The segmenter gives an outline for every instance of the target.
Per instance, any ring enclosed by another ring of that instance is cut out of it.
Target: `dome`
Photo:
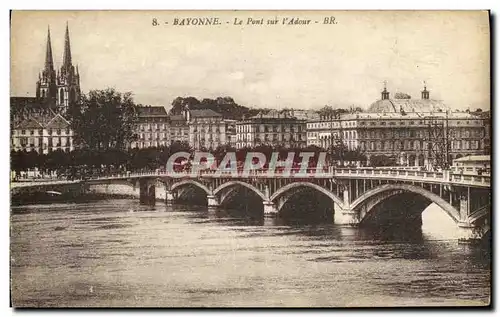
[[[427,99],[382,99],[376,101],[369,106],[368,112],[372,112],[376,113],[383,112],[399,112],[403,111],[407,113],[412,112],[436,112],[450,110],[441,100]]]

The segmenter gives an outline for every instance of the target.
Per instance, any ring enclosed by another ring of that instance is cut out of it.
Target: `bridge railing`
[[[253,177],[272,178],[278,178],[282,177],[287,178],[319,178],[344,177],[349,178],[353,177],[383,179],[397,179],[421,181],[422,179],[433,180],[439,182],[449,182],[457,184],[486,186],[490,186],[490,175],[479,175],[457,174],[447,172],[383,169],[359,168],[345,168],[337,169],[329,168],[318,171],[314,169],[309,169],[307,174],[298,174],[298,171],[293,171],[289,174],[284,174],[278,171],[271,174],[264,170],[256,170],[246,171],[245,175]],[[244,176],[240,170],[236,176],[230,172],[218,172],[214,170],[203,170],[198,173],[192,175],[190,171],[178,172],[174,173],[163,170],[153,171],[130,172],[119,174],[113,174],[102,176],[95,175],[84,179],[74,180],[59,180],[40,182],[31,185],[39,185],[76,182],[86,180],[100,180],[158,176],[173,177],[219,177],[238,178]],[[21,183],[16,183],[16,186],[22,186]],[[29,183],[25,183],[25,186],[29,186]]]
[[[457,166],[451,166],[450,169],[454,174],[478,175],[480,174],[483,175],[483,174],[490,175],[491,173],[490,169],[488,168],[472,166],[463,166],[465,167]]]

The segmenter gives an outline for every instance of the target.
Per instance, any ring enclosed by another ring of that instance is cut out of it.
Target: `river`
[[[328,224],[287,224],[278,219],[251,219],[225,211],[216,211],[201,207],[165,206],[158,202],[155,207],[142,206],[128,198],[84,203],[16,206],[11,209],[11,297],[14,307],[299,307],[487,305],[490,297],[490,251],[476,246],[461,245],[454,239],[436,238],[423,232],[389,234],[357,228],[349,228]]]

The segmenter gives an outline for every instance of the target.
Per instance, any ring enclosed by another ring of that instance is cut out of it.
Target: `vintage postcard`
[[[11,72],[10,91],[10,290],[12,307],[234,307],[400,307],[489,306],[491,302],[491,182],[490,15],[488,11],[12,11],[10,23]]]

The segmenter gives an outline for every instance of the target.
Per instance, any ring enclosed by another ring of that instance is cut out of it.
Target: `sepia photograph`
[[[14,308],[289,308],[491,307],[492,303],[491,164],[492,145],[491,98],[491,14],[488,10],[326,11],[213,11],[132,11],[11,10],[10,15],[10,179],[9,236],[10,306]]]

